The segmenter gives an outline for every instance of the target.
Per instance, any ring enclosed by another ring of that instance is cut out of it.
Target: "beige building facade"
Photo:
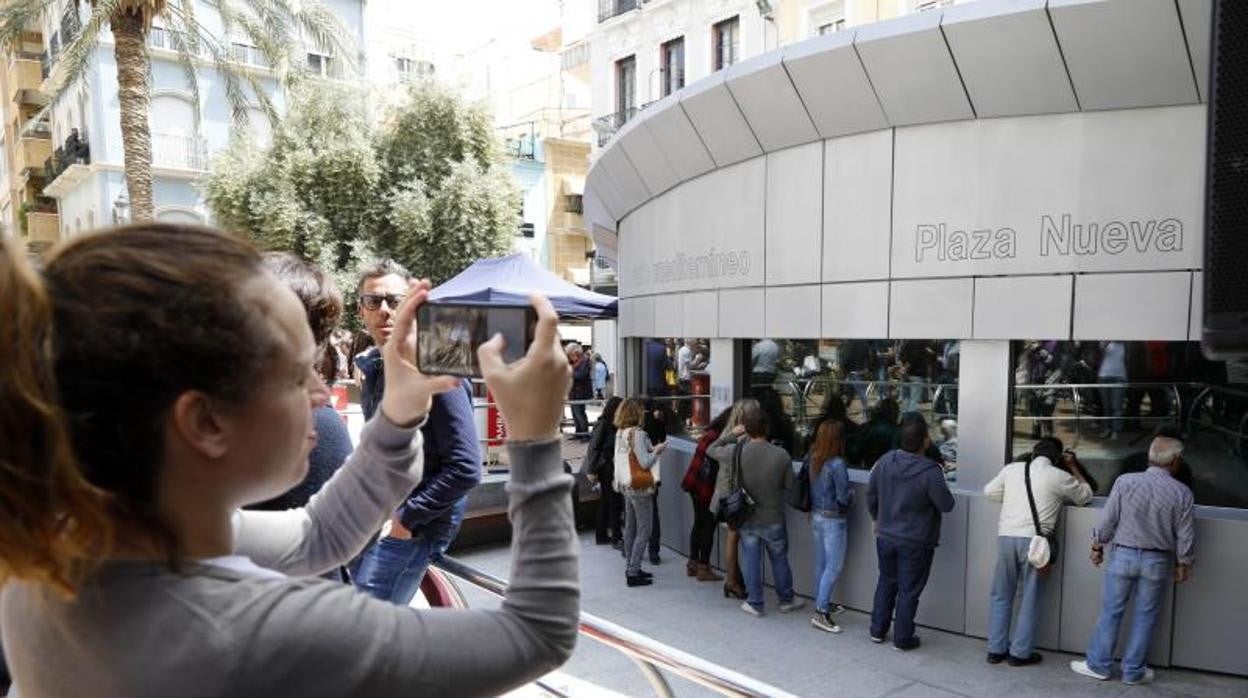
[[[31,30],[24,35],[20,46],[5,55],[4,68],[0,73],[0,101],[3,105],[3,141],[0,152],[3,161],[0,167],[0,223],[5,235],[20,238],[31,253],[40,253],[59,239],[59,219],[56,201],[41,195],[45,180],[45,164],[53,154],[51,127],[47,117],[36,118],[47,103],[48,96],[41,88],[46,67],[41,33]]]

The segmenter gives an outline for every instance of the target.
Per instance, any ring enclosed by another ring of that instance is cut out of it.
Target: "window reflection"
[[[647,432],[656,443],[670,434],[698,436],[710,421],[710,341],[705,338],[648,338],[643,341],[643,391],[648,401],[649,413]]]
[[[928,455],[943,465],[952,480],[957,461],[957,403],[960,344],[955,340],[797,340],[766,338],[748,342],[748,394],[758,400],[770,418],[771,439],[798,459],[803,456],[822,419],[840,419],[846,424],[847,458],[853,468],[869,468],[881,455],[897,446],[902,416],[915,412],[929,423],[934,444]]]
[[[1248,508],[1248,362],[1210,362],[1201,355],[1198,343],[1154,341],[1108,341],[1068,342],[1046,341],[1018,341],[1013,343],[1012,453],[1026,454],[1041,436],[1057,436],[1074,453],[1100,484],[1097,494],[1107,494],[1118,474],[1147,468],[1147,449],[1153,435],[1163,430],[1185,440],[1185,476],[1199,504]]]

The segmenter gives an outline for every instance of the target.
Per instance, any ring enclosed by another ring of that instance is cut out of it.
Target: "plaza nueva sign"
[[[916,263],[983,261],[1016,259],[1020,254],[1020,244],[1024,247],[1022,254],[1027,255],[1037,251],[1040,257],[1068,256],[1120,255],[1130,250],[1142,255],[1182,252],[1184,244],[1184,225],[1177,218],[1075,222],[1071,214],[1062,214],[1056,217],[1045,214],[1040,219],[1038,241],[1021,240],[1018,232],[1012,227],[950,230],[946,223],[917,225],[914,243],[914,259]]]

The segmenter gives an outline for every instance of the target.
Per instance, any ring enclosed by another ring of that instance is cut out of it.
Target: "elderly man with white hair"
[[[1155,622],[1163,602],[1167,583],[1172,578],[1177,584],[1187,580],[1194,557],[1194,501],[1192,491],[1173,477],[1181,465],[1183,444],[1179,439],[1160,436],[1153,440],[1149,450],[1150,465],[1145,472],[1124,474],[1117,479],[1093,535],[1091,561],[1098,566],[1102,563],[1104,545],[1113,544],[1109,565],[1105,575],[1100,614],[1084,660],[1071,661],[1071,669],[1077,673],[1102,681],[1110,679],[1113,662],[1113,651],[1125,608],[1131,595],[1135,595],[1135,608],[1122,659],[1122,679],[1128,686],[1153,681],[1154,671],[1145,665]]]

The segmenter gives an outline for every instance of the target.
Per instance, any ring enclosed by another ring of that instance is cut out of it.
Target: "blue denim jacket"
[[[843,517],[848,511],[850,504],[851,494],[846,462],[841,457],[835,457],[825,462],[817,478],[812,479],[811,495],[812,509],[815,513],[826,512],[831,512]]]

